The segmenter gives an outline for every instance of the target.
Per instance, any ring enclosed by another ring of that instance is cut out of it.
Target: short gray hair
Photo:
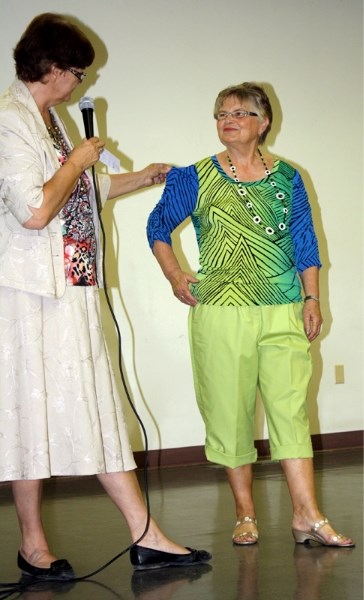
[[[248,100],[253,104],[255,109],[258,114],[260,119],[268,118],[269,122],[265,130],[259,137],[259,144],[263,144],[271,128],[273,117],[272,107],[271,106],[270,101],[263,87],[253,82],[245,82],[224,89],[219,93],[216,99],[214,107],[214,118],[216,119],[217,115],[226,99],[230,97],[236,97],[241,101]]]

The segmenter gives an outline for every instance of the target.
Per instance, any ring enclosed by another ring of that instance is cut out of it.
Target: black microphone
[[[94,103],[93,98],[85,96],[80,99],[79,103],[79,107],[82,113],[86,137],[88,140],[90,137],[94,137],[93,119]]]

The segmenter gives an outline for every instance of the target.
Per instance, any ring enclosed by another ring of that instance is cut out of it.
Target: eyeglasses
[[[77,71],[77,70],[71,67],[68,67],[67,70],[73,74],[81,83],[86,76],[86,72],[81,71]]]
[[[244,118],[248,116],[253,116],[258,117],[258,114],[254,112],[242,110],[237,110],[230,112],[222,111],[217,113],[216,117],[215,117],[217,121],[221,121],[226,119],[229,115],[235,119],[240,119]]]

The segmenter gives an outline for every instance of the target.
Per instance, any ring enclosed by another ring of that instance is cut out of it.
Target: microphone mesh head
[[[84,109],[89,109],[94,110],[94,102],[93,98],[86,96],[85,96],[81,98],[79,102],[79,107],[81,111]]]

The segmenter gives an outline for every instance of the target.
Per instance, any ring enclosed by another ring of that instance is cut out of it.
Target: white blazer
[[[52,141],[36,104],[27,87],[20,80],[16,80],[0,99],[0,285],[22,290],[40,295],[59,298],[64,294],[66,285],[64,265],[64,251],[60,220],[57,215],[43,230],[26,229],[23,225],[33,215],[28,206],[40,207],[43,201],[43,186],[60,167]],[[103,175],[98,177],[102,205],[106,201],[110,186],[110,176]],[[94,215],[96,233],[99,239],[99,222],[94,191],[92,187],[90,200]],[[97,269],[99,282],[102,287],[101,248],[98,243]],[[55,111],[51,109],[53,115],[67,141],[71,144],[64,126]]]

